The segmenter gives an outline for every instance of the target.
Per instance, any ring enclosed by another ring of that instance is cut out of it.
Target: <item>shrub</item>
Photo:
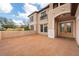
[[[24,31],[30,30],[29,27],[24,27]]]

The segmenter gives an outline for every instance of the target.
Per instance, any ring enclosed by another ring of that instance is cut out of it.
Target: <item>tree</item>
[[[15,28],[16,27],[14,21],[13,23],[12,19],[8,19],[6,18],[0,17],[0,20],[1,28],[7,29],[8,28]]]
[[[23,23],[24,23],[24,27],[23,25],[25,31],[28,30],[30,30],[28,24],[29,24],[28,21],[24,20]]]

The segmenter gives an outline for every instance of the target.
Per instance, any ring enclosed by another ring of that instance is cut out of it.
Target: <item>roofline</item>
[[[49,6],[49,4],[43,8],[42,9],[37,12],[39,12],[43,11],[43,10],[48,8]]]
[[[35,13],[38,13],[45,9],[47,9],[49,7],[49,3],[48,5],[41,9],[42,10],[36,11],[34,12],[29,15],[28,16],[28,17]]]
[[[28,17],[35,13],[38,13],[38,11],[35,11],[29,15],[28,16]]]

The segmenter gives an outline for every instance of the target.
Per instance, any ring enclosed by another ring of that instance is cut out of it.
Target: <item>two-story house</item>
[[[79,26],[78,28],[79,24],[79,7],[78,3],[51,3],[42,9],[36,12],[33,12],[33,13],[29,15],[30,21],[30,25],[28,26],[32,29],[30,30],[33,30],[40,34],[47,35],[49,36],[47,37],[53,38],[57,37],[61,37],[65,38],[63,37],[68,38],[75,38],[78,44],[79,44]]]

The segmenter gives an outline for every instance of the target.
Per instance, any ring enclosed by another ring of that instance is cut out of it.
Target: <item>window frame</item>
[[[47,15],[46,10],[41,12],[40,20],[47,19],[48,18]]]
[[[47,23],[45,24],[40,24],[40,32],[48,32],[48,24]],[[41,28],[41,26],[42,26],[42,27]],[[45,31],[45,29],[46,29],[46,30]]]

